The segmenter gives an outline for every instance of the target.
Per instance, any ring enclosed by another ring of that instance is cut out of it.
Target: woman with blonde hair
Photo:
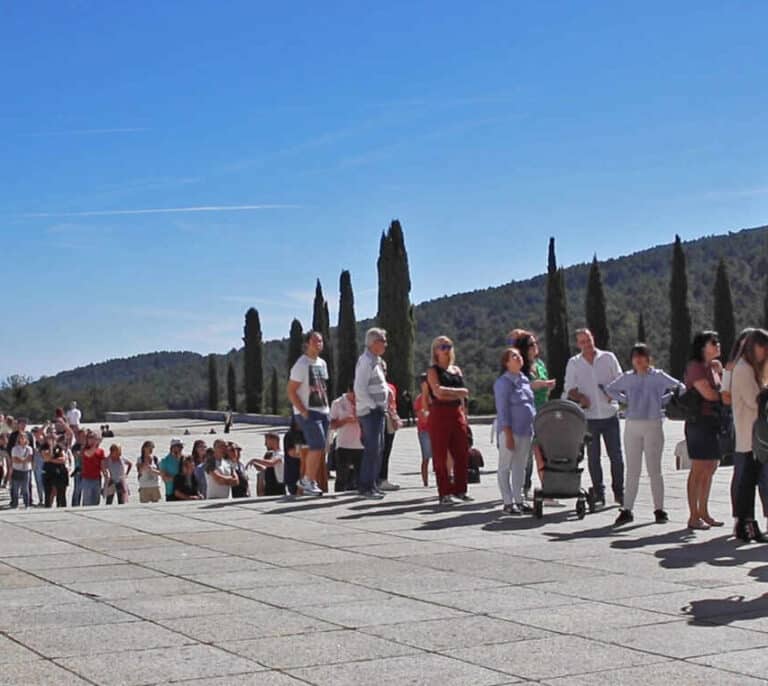
[[[469,394],[464,382],[462,371],[455,363],[454,343],[447,336],[439,336],[431,343],[431,365],[427,373],[427,380],[431,401],[429,431],[432,448],[433,464],[437,482],[440,505],[454,505],[456,499],[463,501],[473,500],[467,494],[468,458],[468,427],[463,405]],[[454,477],[451,483],[447,461],[449,450],[454,462]]]

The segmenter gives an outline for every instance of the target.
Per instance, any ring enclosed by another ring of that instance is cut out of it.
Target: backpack
[[[758,416],[753,425],[752,434],[752,450],[754,458],[762,464],[768,464],[768,414],[766,410],[768,409],[768,390],[764,389],[758,396]]]

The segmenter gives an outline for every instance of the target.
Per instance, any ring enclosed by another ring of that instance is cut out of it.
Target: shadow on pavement
[[[743,595],[734,595],[720,599],[704,599],[692,601],[681,610],[689,617],[688,621],[689,625],[697,625],[708,626],[728,624],[738,619],[755,619],[768,616],[768,593],[746,601]]]

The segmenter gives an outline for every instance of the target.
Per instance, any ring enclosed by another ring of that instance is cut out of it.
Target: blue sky
[[[556,235],[561,264],[626,254],[655,244],[768,223],[768,57],[763,43],[768,10],[765,2],[459,2],[319,3],[200,2],[127,3],[74,1],[6,3],[0,8],[0,54],[4,84],[0,90],[0,235],[4,249],[6,319],[19,305],[24,326],[4,326],[0,373],[47,374],[84,363],[160,349],[224,352],[240,342],[245,308],[258,307],[267,338],[285,336],[294,315],[308,325],[315,278],[321,278],[335,318],[339,271],[351,269],[359,317],[375,314],[378,238],[393,217],[406,229],[415,302],[535,275],[545,269],[547,236]],[[152,212],[205,207],[219,210]]]

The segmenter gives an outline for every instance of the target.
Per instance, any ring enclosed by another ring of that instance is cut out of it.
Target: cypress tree
[[[250,308],[246,313],[245,317],[244,338],[244,362],[245,380],[246,412],[257,413],[262,412],[263,387],[264,383],[263,374],[263,341],[259,313],[255,308]]]
[[[722,353],[724,358],[728,356],[735,341],[736,333],[732,296],[725,260],[721,258],[718,265],[714,287],[714,327],[720,336]]]
[[[276,416],[279,412],[279,404],[278,375],[277,370],[274,366],[272,369],[271,386],[271,413]]]
[[[587,326],[593,334],[596,346],[601,349],[605,350],[609,349],[610,339],[606,311],[606,302],[599,265],[596,254],[593,259],[589,273],[586,295],[586,318]]]
[[[227,389],[228,405],[233,412],[237,412],[237,386],[235,369],[231,358],[228,363],[227,374]]]
[[[324,297],[320,280],[317,278],[315,296],[313,307],[313,316],[312,329],[319,332],[323,336],[324,346],[321,356],[326,362],[328,370],[328,376],[327,389],[329,398],[334,398],[334,389],[333,385],[334,375],[334,369],[331,337],[329,315],[327,302]]]
[[[337,334],[337,391],[342,394],[353,384],[355,370],[358,354],[356,320],[354,308],[354,296],[349,271],[343,270],[340,276],[340,293]]]
[[[637,342],[647,343],[647,338],[643,313],[641,311],[638,318],[637,337]]]
[[[209,392],[208,407],[209,410],[218,410],[219,404],[219,396],[218,371],[216,359],[214,354],[210,354],[208,357],[208,388]]]
[[[768,329],[768,277],[766,277],[766,290],[763,302],[763,320],[762,324],[763,328]]]
[[[389,344],[385,356],[388,366],[389,376],[400,392],[413,390],[413,378],[415,323],[413,307],[410,300],[411,283],[407,253],[401,223],[397,220],[393,220],[387,232],[382,234],[379,257],[377,262],[378,276],[378,303],[377,324],[387,331]]]
[[[550,238],[549,244],[547,282],[546,289],[546,334],[547,364],[550,377],[556,379],[556,386],[552,394],[553,399],[561,396],[563,390],[565,370],[570,354],[570,348],[568,336],[566,291],[564,270],[557,268],[554,238]]]
[[[673,249],[672,272],[670,286],[670,374],[677,378],[683,378],[687,362],[690,344],[692,339],[692,321],[688,303],[688,287],[685,254],[683,250],[680,237],[676,235]]]
[[[303,353],[303,330],[300,320],[294,319],[291,324],[289,338],[288,367],[289,372],[295,363]]]

